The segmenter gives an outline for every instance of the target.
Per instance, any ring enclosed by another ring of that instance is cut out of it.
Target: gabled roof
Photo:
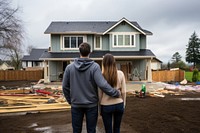
[[[8,64],[7,62],[3,62],[0,66],[0,70],[14,70],[15,68],[9,65]]]
[[[125,18],[123,18],[115,24],[104,32],[103,34],[105,34],[112,30],[113,29],[117,26],[124,21],[134,28],[141,32],[141,33],[146,34],[143,30],[139,25],[137,22],[130,22]]]
[[[146,49],[142,49],[139,51],[94,51],[90,54],[90,58],[94,59],[92,60],[97,60],[102,59],[105,54],[108,53],[112,54],[117,59],[121,59],[125,58],[128,59],[145,58],[154,58],[155,56],[152,52],[151,50]],[[60,53],[56,52],[45,52],[41,57],[40,59],[43,60],[73,60],[71,59],[76,58],[80,56],[79,53],[80,52],[64,52]]]
[[[9,67],[8,63],[7,62],[3,62],[0,66],[0,67],[4,65],[4,66]]]
[[[48,51],[48,49],[32,49],[31,53],[29,54],[31,55],[25,55],[22,59],[22,61],[42,61],[38,58],[40,58],[42,54],[46,51]]]
[[[127,19],[123,18],[121,20],[117,21],[59,21],[51,22],[51,23],[44,33],[47,34],[81,34],[79,33],[88,34],[105,34],[118,25],[122,22],[124,21],[126,22],[134,28],[143,34],[148,35],[152,35],[152,33],[150,31],[142,29],[137,22],[133,21],[128,21]]]
[[[152,62],[156,62],[163,63],[162,61],[155,57],[156,58],[153,58]]]

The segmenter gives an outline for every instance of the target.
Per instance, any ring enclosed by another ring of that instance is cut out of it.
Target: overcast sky
[[[147,47],[155,54],[157,58],[166,63],[170,60],[172,56],[175,52],[179,52],[182,57],[182,60],[185,61],[186,46],[188,43],[190,37],[194,31],[195,31],[199,38],[200,36],[200,0],[12,0],[12,5],[14,8],[19,7],[20,11],[18,15],[20,16],[24,23],[24,28],[26,33],[25,40],[25,45],[32,45],[38,48],[48,48],[50,45],[50,38],[49,34],[44,34],[44,32],[49,25],[53,21],[90,21],[88,20],[103,21],[105,20],[110,21],[117,21],[124,17],[130,21],[137,21],[142,28],[151,31],[153,35],[147,37]]]

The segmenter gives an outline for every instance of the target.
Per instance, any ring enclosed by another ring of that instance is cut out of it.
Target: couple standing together
[[[103,57],[102,66],[102,72],[99,65],[89,58],[90,53],[91,49],[90,45],[87,43],[83,43],[79,45],[80,58],[75,58],[74,62],[67,66],[64,73],[63,82],[62,86],[64,95],[67,101],[71,105],[72,125],[73,129],[73,133],[81,133],[82,129],[82,125],[84,116],[85,114],[86,120],[87,133],[96,133],[96,128],[98,117],[98,108],[100,108],[100,113],[102,117],[106,133],[120,133],[120,126],[125,106],[126,100],[126,87],[124,73],[116,68],[116,63],[114,58],[111,54],[107,54]]]

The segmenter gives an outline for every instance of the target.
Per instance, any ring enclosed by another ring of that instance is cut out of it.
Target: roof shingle
[[[146,49],[142,49],[139,51],[94,51],[90,54],[90,58],[103,58],[104,55],[108,53],[112,54],[113,56],[126,57],[140,57],[138,56],[143,57],[155,57],[155,56],[151,50]],[[60,53],[54,52],[45,52],[41,57],[40,59],[58,59],[75,58],[79,57],[79,52],[64,52]]]
[[[119,21],[70,21],[66,22],[62,21],[64,22],[51,22],[51,23],[44,33],[47,34],[53,34],[70,33],[82,33],[101,34],[103,33],[110,28]],[[131,21],[133,22],[129,22],[139,29],[147,34],[151,35],[152,33],[150,31],[142,29],[138,23],[134,21]]]
[[[31,53],[29,54],[31,55],[25,55],[22,59],[22,61],[38,61],[41,59],[39,59],[44,52],[49,50],[47,49],[32,49]]]

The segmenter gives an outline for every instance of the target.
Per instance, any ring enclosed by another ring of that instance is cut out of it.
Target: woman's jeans
[[[101,113],[105,129],[106,133],[120,133],[120,126],[124,110],[124,103],[118,103],[120,104],[108,105],[101,105]]]
[[[82,131],[82,125],[84,116],[85,114],[86,120],[87,133],[96,133],[96,129],[98,114],[98,106],[94,106],[96,107],[87,108],[77,107],[71,107],[72,121],[73,133],[81,133]]]

